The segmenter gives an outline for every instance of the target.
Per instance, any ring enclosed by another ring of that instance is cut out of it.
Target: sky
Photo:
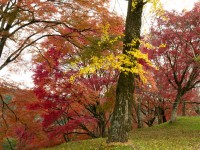
[[[181,12],[183,9],[190,10],[193,8],[195,2],[200,2],[200,0],[161,0],[162,3],[164,7],[164,9],[169,10],[175,10],[179,12]],[[129,0],[111,0],[111,5],[110,3],[111,9],[111,10],[115,10],[117,13],[125,18],[127,9],[128,1]]]
[[[28,68],[30,68],[31,65],[27,59],[27,64],[19,64],[21,63],[17,64],[22,66],[21,68],[23,69],[10,72],[10,68],[7,67],[2,70],[0,70],[0,80],[1,78],[10,80],[10,79],[22,85],[22,88],[24,84],[29,87],[33,87],[34,84],[33,83],[31,77],[33,74]],[[175,10],[179,12],[181,12],[183,9],[190,10],[193,8],[195,2],[200,2],[200,0],[161,0],[165,10]],[[127,0],[111,0],[110,9],[112,11],[114,11],[124,18],[126,17],[126,14],[128,2]],[[30,54],[23,58],[26,58],[31,59]],[[27,65],[29,67],[24,67]],[[10,65],[12,65],[11,63]],[[148,19],[148,16],[147,17]],[[14,73],[15,72],[17,73]]]

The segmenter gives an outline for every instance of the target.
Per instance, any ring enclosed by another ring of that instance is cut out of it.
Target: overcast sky
[[[162,3],[164,7],[164,9],[169,10],[175,10],[181,12],[183,9],[190,10],[193,8],[195,2],[200,2],[200,0],[161,0]],[[128,0],[111,0],[111,10],[115,10],[120,15],[124,17],[126,16],[127,7],[128,3]]]
[[[31,81],[32,72],[29,71],[25,72],[23,70],[15,74],[12,72],[10,72],[8,68],[4,68],[3,70],[0,70],[0,78],[2,78],[13,79],[15,82],[24,83],[29,86],[33,86],[32,79]],[[183,9],[190,10],[193,8],[195,2],[200,2],[200,0],[161,0],[164,5],[164,8],[168,10],[175,10],[181,12]],[[127,6],[128,2],[127,0],[111,0],[111,5],[110,3],[111,9],[111,11],[115,11],[124,18],[126,17]]]

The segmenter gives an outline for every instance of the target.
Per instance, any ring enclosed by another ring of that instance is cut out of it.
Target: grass
[[[71,142],[60,145],[56,147],[44,149],[47,150],[133,150],[131,149],[138,150],[200,150],[200,117],[181,117],[179,118],[178,118],[176,123],[172,124],[166,123],[152,127],[148,128],[138,129],[135,130],[130,133],[130,139],[128,143],[122,144],[117,143],[108,145],[106,143],[106,139],[104,138],[94,139],[75,142]]]

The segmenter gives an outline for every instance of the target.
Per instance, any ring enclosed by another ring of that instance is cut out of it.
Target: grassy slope
[[[150,128],[138,129],[130,133],[130,141],[126,144],[120,144],[116,143],[115,145],[107,145],[105,141],[107,140],[105,139],[96,139],[73,142],[66,143],[56,147],[45,149],[48,150],[105,150],[133,150],[131,149],[140,150],[196,150],[200,149],[200,117],[180,117],[175,124],[163,123],[165,124],[158,125]]]

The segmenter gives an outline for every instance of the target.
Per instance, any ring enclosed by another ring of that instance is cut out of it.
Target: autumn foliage
[[[158,17],[156,27],[151,29],[151,36],[148,40],[153,46],[145,50],[149,52],[149,58],[153,60],[154,64],[158,67],[158,70],[154,71],[155,78],[159,92],[158,98],[166,99],[173,104],[171,116],[171,120],[173,123],[177,115],[178,107],[180,102],[193,100],[192,94],[198,86],[200,82],[200,67],[198,59],[199,57],[199,28],[200,24],[199,19],[199,8],[200,6],[198,2],[193,9],[194,10],[182,12],[182,15],[175,12],[165,12],[164,16]],[[191,92],[191,96],[189,96]]]
[[[72,58],[70,55],[58,47],[54,46],[41,55],[40,54],[36,60],[37,64],[35,70],[34,78],[34,82],[36,86],[34,91],[38,98],[38,102],[34,103],[30,106],[31,109],[35,109],[44,110],[45,113],[41,115],[43,119],[42,124],[50,139],[59,139],[62,141],[68,141],[80,135],[87,135],[84,137],[103,137],[107,133],[106,129],[108,125],[110,115],[112,110],[113,102],[113,96],[109,96],[109,92],[114,92],[109,89],[114,86],[118,72],[106,70],[108,71],[103,70],[96,73],[79,77],[72,81],[71,78],[77,74],[78,70],[72,68],[71,64]],[[79,67],[82,67],[87,64],[86,57],[79,63]],[[37,62],[39,58],[41,62]],[[65,63],[69,60],[69,64]],[[84,136],[79,137],[83,138]]]
[[[21,95],[18,96],[17,93],[12,93],[12,88],[6,88],[8,95],[14,95],[16,103],[7,105],[5,98],[4,88],[1,92],[2,121],[4,125],[2,136],[8,147],[12,147],[12,140],[16,141],[16,148],[21,149],[21,147],[27,149],[50,146],[73,139],[77,139],[79,133],[88,137],[97,137],[104,136],[112,108],[112,102],[106,103],[107,99],[112,99],[112,96],[106,98],[103,94],[107,93],[114,82],[117,73],[108,71],[101,72],[90,76],[77,78],[73,84],[69,79],[78,71],[73,69],[73,62],[77,62],[78,66],[81,67],[88,64],[92,55],[99,56],[108,52],[112,49],[115,50],[118,46],[114,46],[105,42],[100,48],[97,44],[103,37],[103,27],[110,23],[113,27],[108,30],[111,40],[123,32],[123,22],[121,18],[108,11],[108,1],[84,1],[80,0],[68,1],[41,1],[37,0],[31,1],[10,1],[6,0],[0,2],[3,12],[1,12],[1,37],[0,53],[1,59],[0,70],[9,64],[9,63],[18,59],[24,50],[28,49],[35,57],[35,69],[34,82],[36,86],[34,90],[35,95],[30,91],[17,89]],[[10,49],[8,43],[15,41],[11,51],[7,54],[5,49]],[[20,100],[23,96],[27,101],[23,103]],[[8,118],[7,114],[11,114],[12,118]],[[21,115],[25,113],[26,114],[22,119]],[[11,106],[18,109],[10,109]],[[35,112],[30,116],[29,112]],[[12,125],[7,126],[7,122]],[[16,134],[12,131],[16,129]],[[104,109],[109,110],[107,113]],[[30,127],[28,125],[33,122]]]
[[[46,136],[42,130],[40,123],[39,116],[41,112],[42,111],[35,111],[27,109],[28,105],[32,102],[36,101],[37,99],[33,91],[29,90],[23,90],[6,83],[1,83],[0,92],[0,97],[1,111],[0,113],[1,117],[0,121],[1,125],[0,131],[1,135],[0,134],[1,140],[0,142],[4,149],[9,148],[14,148],[20,149],[25,148],[23,149],[37,148],[45,145],[45,139],[47,142],[47,138]]]
[[[22,89],[10,83],[0,81],[0,143],[4,149],[8,148],[12,149],[36,149],[53,146],[65,142],[90,138],[107,137],[115,102],[116,92],[116,83],[119,76],[119,72],[125,69],[133,70],[135,76],[134,85],[133,114],[134,118],[133,127],[138,128],[159,124],[169,120],[174,121],[177,115],[200,115],[199,98],[200,70],[200,43],[199,39],[200,35],[200,3],[196,3],[194,8],[190,11],[183,11],[182,13],[172,12],[165,12],[160,16],[156,18],[155,24],[151,29],[149,35],[140,40],[133,41],[128,45],[133,47],[140,42],[140,51],[133,48],[134,54],[134,61],[131,62],[132,55],[130,51],[131,57],[121,57],[123,46],[128,46],[122,44],[124,37],[124,20],[108,10],[109,0],[103,0],[99,1],[95,0],[72,0],[74,1],[46,0],[42,1],[38,0],[0,0],[2,10],[0,20],[1,23],[0,32],[1,39],[0,44],[0,70],[13,61],[20,59],[20,55],[27,49],[33,56],[33,80],[35,85],[33,89]],[[118,66],[108,66],[108,64],[117,64]],[[10,49],[13,42],[14,46]]]

